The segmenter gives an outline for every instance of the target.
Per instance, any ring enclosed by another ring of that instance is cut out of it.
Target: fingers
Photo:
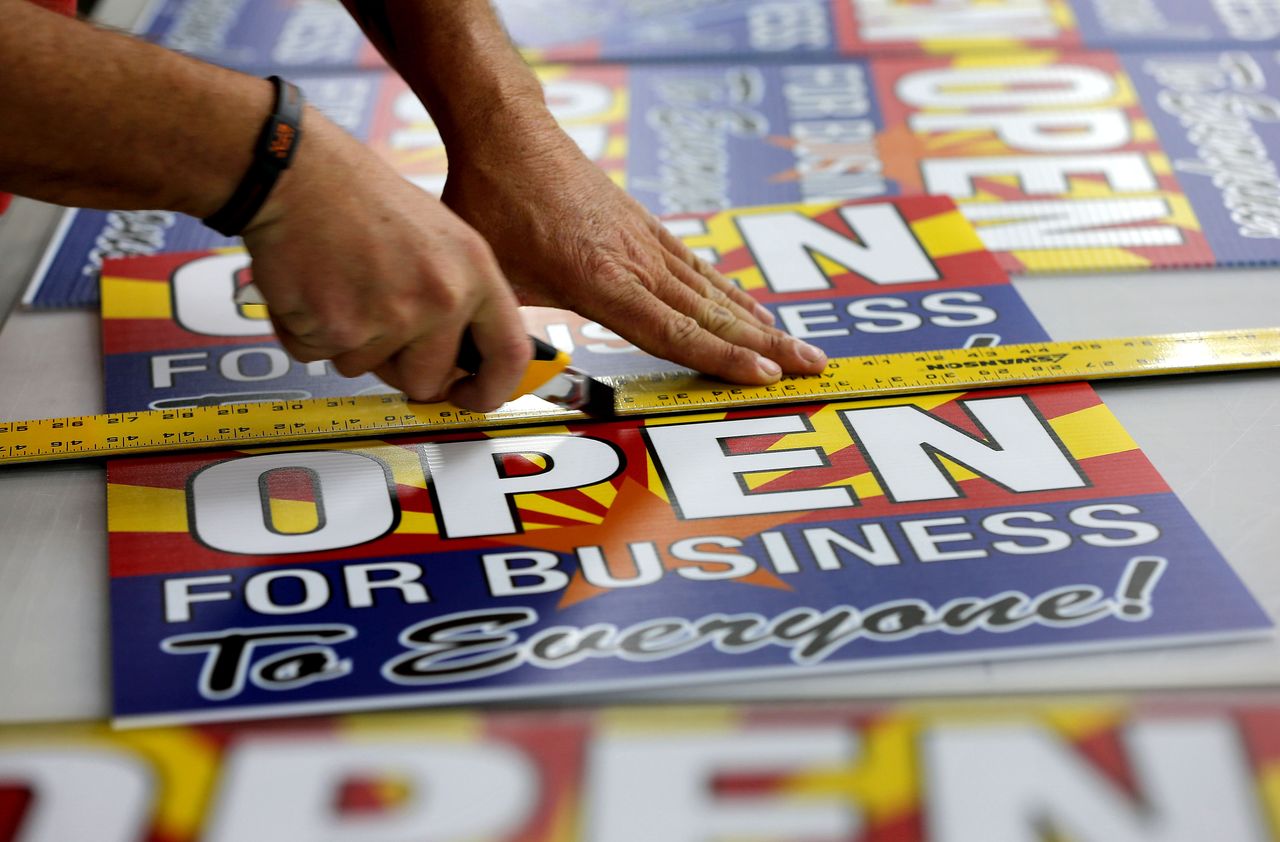
[[[693,316],[677,311],[643,288],[637,280],[623,288],[616,289],[604,302],[604,311],[610,319],[629,340],[645,351],[714,376],[745,384],[766,384],[776,381],[783,372],[778,363],[752,349],[725,340],[703,327]]]
[[[513,299],[496,302],[479,313],[470,325],[471,335],[481,355],[481,363],[478,371],[472,376],[459,379],[448,391],[448,400],[460,407],[481,412],[489,412],[516,396],[516,390],[531,360],[532,345],[521,321]]]
[[[677,283],[655,286],[655,295],[674,310],[692,317],[703,330],[733,344],[742,346],[778,363],[783,371],[800,374],[819,373],[826,365],[826,355],[816,347],[800,341],[777,329],[760,323],[743,312],[741,307],[702,276],[674,258],[667,265]]]
[[[687,266],[753,316],[764,325],[773,326],[776,322],[774,315],[748,293],[718,271],[710,264],[700,258],[681,240],[659,223],[656,229],[660,243],[668,253]]]

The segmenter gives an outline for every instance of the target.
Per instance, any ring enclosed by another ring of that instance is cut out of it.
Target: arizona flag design
[[[783,330],[821,347],[831,356],[1033,341],[1047,338],[1003,273],[949,199],[920,197],[891,203],[761,207],[670,219],[668,228],[769,308]],[[248,254],[234,248],[108,261],[102,281],[104,357],[109,411],[167,408],[250,399],[344,396],[385,390],[374,377],[341,378],[326,362],[299,364],[283,352],[263,307],[236,305],[233,294],[251,279]],[[671,370],[678,366],[649,356],[599,324],[559,309],[525,308],[528,329],[574,357],[575,366],[601,376]]]
[[[881,704],[852,703],[775,706],[659,706],[586,710],[349,715],[284,723],[113,731],[92,725],[0,727],[0,840],[32,842],[90,838],[104,842],[249,842],[322,838],[324,834],[390,835],[455,842],[640,842],[647,839],[695,839],[709,824],[770,839],[818,838],[835,842],[936,842],[1026,839],[1048,831],[1104,840],[1118,828],[1149,835],[1153,827],[1191,839],[1228,838],[1236,842],[1276,840],[1279,705],[1265,697],[1190,702],[1176,696],[1141,700],[1055,699]]]
[[[539,696],[698,681],[722,676],[755,677],[1237,636],[1265,631],[1271,623],[1092,391],[1083,385],[724,413],[326,446],[318,445],[119,461],[109,467],[109,518],[116,716],[137,723]]]

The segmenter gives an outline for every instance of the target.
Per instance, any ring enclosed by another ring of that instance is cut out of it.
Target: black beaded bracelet
[[[262,207],[280,175],[291,163],[301,137],[301,124],[304,101],[301,91],[294,85],[278,76],[267,77],[275,86],[275,99],[272,113],[265,122],[256,142],[252,161],[242,180],[224,206],[203,220],[205,224],[227,237],[240,234]]]

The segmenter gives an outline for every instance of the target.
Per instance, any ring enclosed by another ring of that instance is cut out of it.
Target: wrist
[[[301,140],[304,103],[301,91],[294,85],[278,76],[271,76],[274,91],[273,105],[254,142],[251,159],[239,182],[223,205],[203,219],[205,224],[227,237],[240,234],[261,211],[282,175],[289,169]]]

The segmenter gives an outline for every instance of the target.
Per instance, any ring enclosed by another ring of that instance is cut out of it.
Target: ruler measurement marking
[[[790,378],[771,386],[751,387],[712,382],[686,372],[607,378],[618,390],[617,416],[622,418],[701,408],[735,408],[830,400],[866,399],[973,389],[1280,366],[1280,327],[1108,339],[976,347],[833,359],[823,374]],[[0,422],[0,464],[118,453],[151,452],[266,442],[295,442],[326,438],[341,439],[377,434],[469,429],[586,419],[582,413],[552,408],[542,412],[526,410],[486,417],[442,405],[412,406],[399,396],[378,395],[215,406]]]

